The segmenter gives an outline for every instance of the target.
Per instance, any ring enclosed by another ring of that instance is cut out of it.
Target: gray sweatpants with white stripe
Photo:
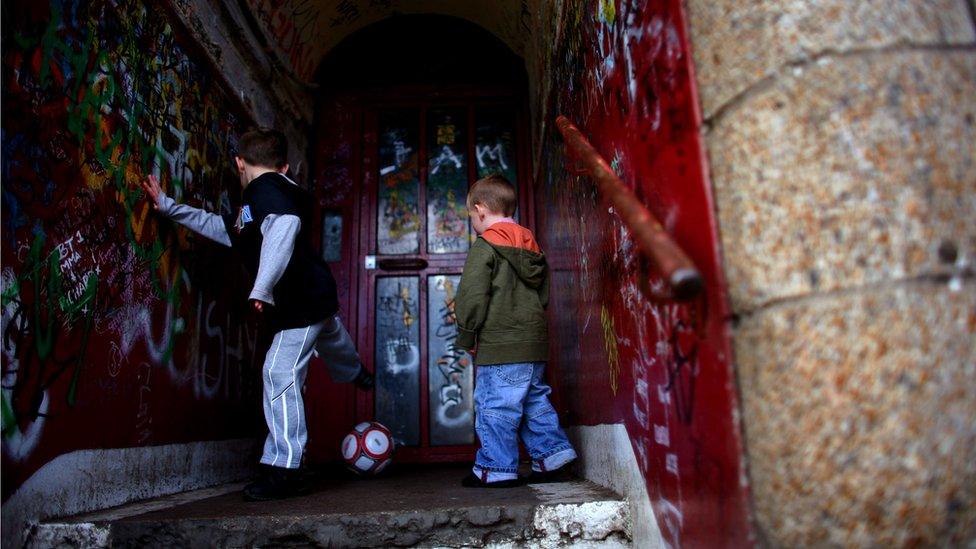
[[[308,364],[314,350],[329,368],[332,379],[337,382],[351,382],[360,371],[360,360],[353,341],[337,316],[313,325],[301,328],[282,330],[275,335],[268,351],[263,369],[264,399],[264,411],[269,430],[269,434],[264,446],[261,463],[278,467],[291,468],[299,467],[307,439],[304,406],[301,390],[306,377]]]

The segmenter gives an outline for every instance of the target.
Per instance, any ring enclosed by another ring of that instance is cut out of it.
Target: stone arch
[[[246,0],[250,15],[256,20],[262,33],[282,60],[291,68],[298,80],[309,82],[325,55],[354,32],[390,17],[412,14],[429,14],[450,16],[466,20],[485,29],[507,45],[516,54],[523,56],[528,45],[531,29],[532,2],[528,0],[472,0],[464,2],[452,2],[445,0],[427,0],[405,3],[394,0]]]

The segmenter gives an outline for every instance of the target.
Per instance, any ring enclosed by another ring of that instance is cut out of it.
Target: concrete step
[[[240,493],[243,483],[196,491],[137,503],[95,513],[50,521],[34,528],[27,546],[40,547],[399,547],[631,547],[631,521],[628,503],[610,491],[584,480],[502,489],[461,488],[459,481],[467,472],[466,466],[395,467],[385,477],[363,480],[335,470],[322,474],[313,494],[272,502],[245,502]]]

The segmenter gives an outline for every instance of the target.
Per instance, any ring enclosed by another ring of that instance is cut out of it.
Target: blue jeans
[[[548,471],[563,466],[577,457],[575,452],[559,424],[557,413],[547,398],[552,390],[543,379],[545,362],[478,365],[474,395],[476,415],[475,426],[481,445],[475,460],[474,473],[487,483],[517,478],[519,450],[517,441],[520,436],[533,462],[533,471]]]

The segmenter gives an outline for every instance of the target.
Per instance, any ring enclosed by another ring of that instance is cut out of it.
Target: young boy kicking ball
[[[238,250],[255,281],[249,297],[252,307],[263,316],[275,333],[262,370],[264,411],[269,431],[261,460],[264,467],[261,478],[243,488],[245,498],[251,500],[270,500],[299,495],[312,487],[299,469],[307,439],[302,390],[311,356],[316,352],[326,363],[334,381],[352,383],[366,391],[374,386],[373,376],[363,367],[353,341],[339,319],[336,285],[328,266],[315,252],[310,242],[313,197],[287,177],[287,141],[281,131],[257,128],[240,137],[239,154],[235,159],[242,187],[242,206],[237,216],[224,217],[176,202],[164,193],[157,179],[151,175],[141,184],[158,212],[209,239]]]
[[[520,436],[532,460],[532,471],[528,483],[557,481],[567,477],[569,464],[578,457],[560,426],[556,412],[547,397],[551,390],[544,380],[544,368],[549,353],[545,309],[548,303],[549,279],[547,262],[531,231],[512,220],[517,204],[515,189],[504,177],[494,175],[478,180],[469,191],[467,205],[473,228],[479,236],[469,250],[455,302],[458,331],[456,344],[472,353],[477,368],[475,390],[476,431],[481,443],[472,473],[461,482],[466,487],[508,487],[521,484],[517,473]]]

